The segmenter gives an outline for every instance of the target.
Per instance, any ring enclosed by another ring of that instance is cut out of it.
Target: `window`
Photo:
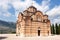
[[[38,17],[38,21],[41,21],[40,17]]]
[[[40,21],[41,21],[41,20],[40,16],[37,16],[37,20]]]
[[[31,22],[33,19],[34,18],[31,18]]]
[[[43,20],[43,22],[48,22],[45,20]]]
[[[42,21],[45,22],[45,20]]]

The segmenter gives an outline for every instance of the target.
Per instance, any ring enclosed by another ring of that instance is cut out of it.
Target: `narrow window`
[[[46,20],[43,20],[43,22],[46,22]]]
[[[49,36],[49,32],[48,30],[48,34]]]

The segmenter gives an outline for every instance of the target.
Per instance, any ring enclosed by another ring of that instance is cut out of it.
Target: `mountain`
[[[16,23],[12,22],[8,22],[0,20],[0,33],[14,33],[16,28]]]

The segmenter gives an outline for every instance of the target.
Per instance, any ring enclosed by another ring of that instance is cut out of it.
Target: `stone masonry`
[[[23,11],[23,13],[20,12],[18,15],[18,19],[16,25],[16,35],[19,36],[29,37],[36,36],[47,36],[51,35],[50,23],[51,25],[49,18],[48,20],[48,15],[45,14],[44,16],[43,13],[35,8],[34,6],[29,6],[31,7],[27,8],[27,10]]]

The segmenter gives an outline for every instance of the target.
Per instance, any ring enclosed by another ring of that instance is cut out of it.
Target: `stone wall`
[[[37,10],[35,7],[31,6],[29,8],[22,13],[19,13],[18,18],[16,25],[16,34],[22,36],[47,36],[51,34],[50,24],[50,20],[48,19],[48,15],[43,15],[43,13],[42,12]]]

